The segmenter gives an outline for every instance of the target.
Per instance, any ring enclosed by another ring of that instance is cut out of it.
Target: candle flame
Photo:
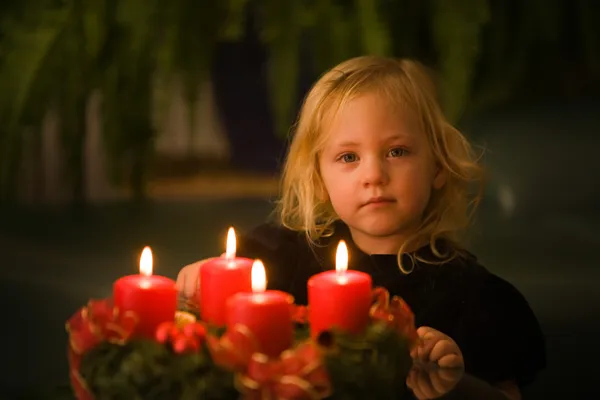
[[[267,284],[265,268],[263,264],[260,260],[255,260],[252,267],[251,277],[252,283],[252,288],[253,292],[265,292]]]
[[[228,260],[232,260],[235,258],[236,252],[236,237],[235,232],[233,227],[230,227],[228,231],[226,245],[226,251],[225,256]]]
[[[139,270],[141,275],[147,276],[151,276],[153,272],[153,257],[151,249],[149,246],[146,246],[141,253]]]
[[[348,268],[348,263],[349,257],[347,247],[343,240],[339,242],[336,253],[336,270],[337,274],[341,276],[344,275]]]

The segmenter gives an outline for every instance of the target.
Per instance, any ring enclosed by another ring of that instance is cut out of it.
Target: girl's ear
[[[447,180],[447,171],[441,167],[439,165],[438,167],[433,180],[432,185],[435,190],[438,190],[442,188],[446,184]]]

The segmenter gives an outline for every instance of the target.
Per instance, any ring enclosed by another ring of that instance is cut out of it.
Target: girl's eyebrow
[[[411,139],[410,135],[406,134],[393,134],[389,136],[385,138],[384,138],[382,142],[387,143],[398,140],[409,140]],[[346,140],[335,144],[336,147],[355,147],[359,146],[359,143],[351,140]]]
[[[411,136],[407,134],[403,133],[396,133],[389,136],[384,139],[384,142],[388,142],[398,140],[402,140],[411,139]]]
[[[357,142],[353,141],[342,141],[344,142],[336,143],[337,148],[338,147],[355,147],[359,145]]]

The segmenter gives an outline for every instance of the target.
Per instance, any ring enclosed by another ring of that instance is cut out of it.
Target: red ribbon
[[[207,331],[204,325],[197,322],[188,321],[181,323],[168,321],[160,324],[156,331],[155,338],[160,344],[170,343],[175,353],[180,354],[188,352],[198,352],[206,337]]]
[[[233,329],[227,331],[219,338],[212,335],[207,336],[206,341],[208,349],[214,362],[218,365],[232,371],[242,371],[246,369],[254,353],[258,350],[259,346],[251,331],[244,325],[236,324]]]
[[[70,383],[76,398],[79,400],[93,400],[93,397],[90,392],[85,381],[81,376],[79,372],[79,368],[81,356],[77,354],[69,346],[68,353],[68,359],[70,367],[69,373]]]
[[[80,355],[88,351],[104,340],[116,343],[125,343],[133,333],[135,327],[137,323],[137,317],[131,310],[121,314],[118,309],[112,306],[111,300],[106,299],[101,300],[90,300],[87,306],[77,311],[69,320],[66,325],[66,329],[69,334],[70,340],[70,344],[76,354]]]
[[[295,323],[304,324],[308,323],[308,307],[300,305],[294,305],[296,304],[292,305],[292,319]]]
[[[93,398],[85,381],[79,372],[81,357],[87,352],[103,341],[107,341],[121,344],[126,342],[132,334],[137,323],[137,316],[131,312],[119,313],[118,309],[114,308],[110,300],[104,299],[102,300],[90,300],[87,306],[80,309],[68,320],[66,327],[69,337],[68,357],[70,369],[70,380],[77,399],[82,400],[92,400]]]
[[[393,296],[390,300],[390,294],[385,288],[379,287],[373,290],[374,303],[370,310],[370,315],[373,320],[382,321],[395,330],[402,336],[407,338],[412,346],[416,345],[418,340],[418,336],[416,331],[414,314],[406,302],[398,296]]]
[[[243,394],[245,399],[252,400],[282,399],[297,400],[316,400],[324,398],[331,394],[331,386],[327,372],[321,360],[321,352],[317,345],[312,342],[306,342],[293,349],[283,352],[280,357],[271,359],[258,351],[258,344],[252,332],[244,325],[239,324],[219,338],[211,335],[206,337],[207,346],[214,362],[218,365],[236,373],[236,386],[239,392]]]
[[[332,392],[331,384],[326,369],[322,362],[321,353],[317,345],[309,341],[300,345],[296,348],[285,351],[279,358],[269,359],[266,355],[259,353],[253,353],[245,373],[237,373],[236,378],[236,384],[238,391],[244,395],[244,399],[253,400],[287,399],[292,400],[318,400],[330,396]]]

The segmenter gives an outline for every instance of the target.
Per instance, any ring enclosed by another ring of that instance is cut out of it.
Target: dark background
[[[590,64],[574,55],[579,44],[573,32],[578,22],[569,22],[570,27],[552,47],[552,58],[542,56],[551,50],[543,46],[528,54],[527,74],[509,99],[480,111],[466,114],[458,124],[475,143],[486,149],[484,160],[490,171],[485,198],[470,237],[470,248],[488,269],[512,282],[527,298],[541,322],[547,338],[548,368],[526,392],[526,398],[537,399],[553,398],[588,399],[598,393],[600,318],[600,184],[600,130],[598,78]],[[174,278],[183,265],[223,252],[227,226],[242,231],[262,222],[272,210],[274,197],[240,189],[236,195],[211,193],[209,197],[195,194],[179,198],[152,196],[140,203],[126,199],[85,205],[27,205],[14,200],[0,205],[0,296],[2,307],[0,393],[9,398],[49,398],[65,393],[54,389],[67,384],[66,336],[64,325],[67,319],[90,298],[109,296],[114,279],[136,271],[140,250],[146,245],[153,247],[156,273]],[[230,184],[243,186],[244,176],[277,177],[287,142],[276,134],[268,99],[266,68],[268,50],[250,33],[239,42],[217,45],[211,67],[215,98],[233,154],[229,164],[207,169],[209,161],[192,163],[192,174],[208,175],[226,171],[228,175],[243,177]],[[310,67],[310,53],[301,58],[298,102],[317,74]],[[177,176],[178,170],[165,171]],[[574,18],[566,12],[564,19]]]

